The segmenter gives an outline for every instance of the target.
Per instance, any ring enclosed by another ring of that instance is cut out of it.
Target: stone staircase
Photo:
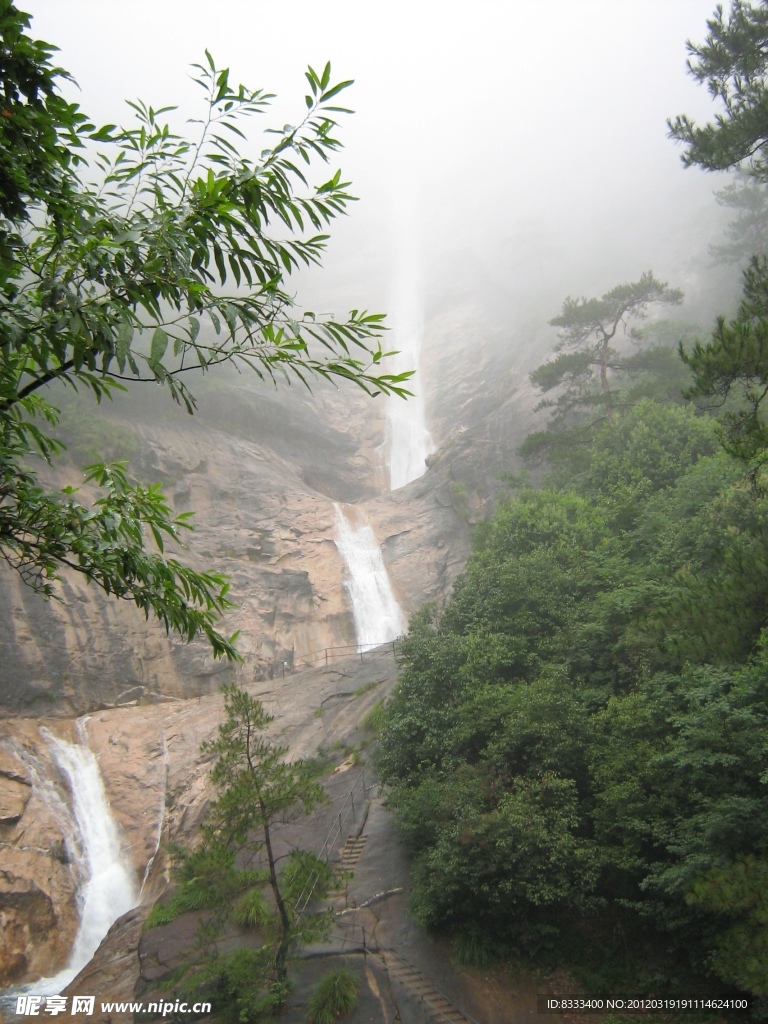
[[[340,853],[340,866],[342,872],[353,872],[358,861],[367,842],[368,837],[365,833],[358,836],[350,835]]]
[[[334,866],[334,883],[328,893],[328,898],[337,903],[343,898],[345,908],[349,906],[347,884],[367,842],[368,837],[365,833],[360,835],[349,835],[339,855],[339,860]]]
[[[477,1024],[472,1018],[463,1013],[442,993],[435,989],[417,968],[390,950],[380,950],[375,956],[383,963],[392,979],[408,989],[413,996],[423,1003],[426,1014],[425,1019],[441,1024],[448,1022],[452,1024]]]
[[[463,1013],[442,993],[433,986],[417,968],[391,950],[368,949],[365,940],[365,932],[363,928],[363,951],[383,967],[395,983],[404,988],[407,994],[421,1005],[425,1020],[438,1024],[478,1024],[471,1017]],[[348,883],[367,844],[368,834],[348,835],[335,866],[335,884],[328,896],[338,909],[343,902],[344,909],[336,912],[343,915],[354,913],[355,903],[350,906],[348,890]],[[368,900],[361,905],[368,906]]]

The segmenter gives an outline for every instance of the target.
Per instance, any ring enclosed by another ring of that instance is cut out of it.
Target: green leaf
[[[227,275],[226,272],[226,268],[221,247],[215,242],[212,247],[214,258],[221,283],[225,283]]]
[[[164,330],[158,327],[153,333],[151,345],[150,360],[150,364],[159,364],[165,354],[168,344],[168,336]]]
[[[101,127],[96,131],[90,133],[90,138],[95,141],[113,141],[112,137],[113,133],[117,130],[117,126],[113,124],[108,124]]]
[[[348,87],[354,84],[354,80],[348,80],[340,83],[321,95],[318,102],[322,103],[332,98]]]
[[[116,337],[115,352],[120,370],[123,373],[125,366],[126,358],[131,346],[133,335],[133,327],[130,321],[126,319],[121,321],[118,327]]]

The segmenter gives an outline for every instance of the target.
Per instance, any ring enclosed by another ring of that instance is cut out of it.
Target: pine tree
[[[322,898],[331,879],[327,864],[305,851],[281,852],[277,834],[281,825],[307,815],[327,798],[321,786],[310,779],[302,761],[286,761],[287,747],[272,743],[264,733],[273,720],[259,701],[237,686],[224,687],[225,717],[215,738],[202,744],[201,752],[214,758],[211,779],[218,795],[208,808],[202,828],[202,842],[193,852],[176,849],[178,888],[169,901],[154,908],[149,925],[164,924],[186,910],[204,910],[199,930],[200,957],[189,969],[183,985],[186,992],[198,991],[201,985],[214,987],[218,994],[218,1011],[239,1021],[261,1020],[278,1011],[287,996],[289,959],[299,945],[323,937],[330,921],[326,912],[298,913],[299,899],[313,887],[315,896]],[[234,931],[238,927],[256,932],[259,942],[232,948]]]

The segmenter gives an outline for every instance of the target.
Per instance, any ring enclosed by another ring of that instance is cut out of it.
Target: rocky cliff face
[[[75,865],[76,851],[66,843],[65,836],[75,831],[63,785],[36,723],[16,722],[0,741],[0,926],[2,933],[0,948],[0,985],[44,974],[51,965],[66,962],[79,919],[76,894],[80,879]]]
[[[388,493],[386,398],[371,399],[350,386],[339,391],[320,381],[313,396],[297,384],[275,391],[226,372],[198,388],[200,414],[189,418],[162,393],[140,387],[94,414],[90,406],[66,406],[65,422],[72,459],[57,466],[53,484],[77,483],[80,465],[93,458],[88,444],[103,439],[109,457],[129,457],[131,471],[138,479],[160,482],[178,511],[195,510],[195,526],[182,557],[199,566],[216,566],[232,576],[231,596],[238,606],[224,621],[224,630],[241,630],[242,667],[214,663],[203,644],[181,644],[126,603],[107,599],[72,572],[62,581],[60,602],[42,602],[7,566],[0,566],[0,592],[6,613],[0,620],[0,713],[32,715],[69,714],[166,695],[180,698],[213,692],[227,679],[267,678],[311,661],[327,648],[356,643],[349,599],[343,585],[346,570],[334,542],[335,502],[357,503],[366,513],[381,546],[395,593],[407,616],[427,600],[445,598],[468,553],[470,525],[478,513],[488,511],[500,486],[500,475],[516,467],[515,449],[526,432],[532,400],[520,358],[511,358],[500,343],[501,330],[481,329],[475,309],[466,306],[434,318],[427,327],[422,372],[414,387],[423,387],[436,450],[423,477],[398,491]]]

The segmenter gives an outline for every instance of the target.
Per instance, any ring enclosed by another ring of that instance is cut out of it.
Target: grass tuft
[[[315,990],[309,1004],[307,1019],[311,1024],[334,1024],[339,1016],[352,1010],[357,1005],[358,997],[358,985],[353,975],[347,970],[343,968],[325,975],[321,980]]]
[[[377,680],[364,683],[353,691],[353,696],[356,697],[362,696],[369,692],[380,684],[383,680]]]
[[[382,699],[370,708],[363,718],[361,724],[362,728],[366,731],[378,735],[381,731],[384,720],[384,705]]]
[[[455,962],[461,966],[487,967],[496,959],[494,952],[492,940],[487,935],[477,931],[467,931],[457,934],[454,939],[452,955]]]

